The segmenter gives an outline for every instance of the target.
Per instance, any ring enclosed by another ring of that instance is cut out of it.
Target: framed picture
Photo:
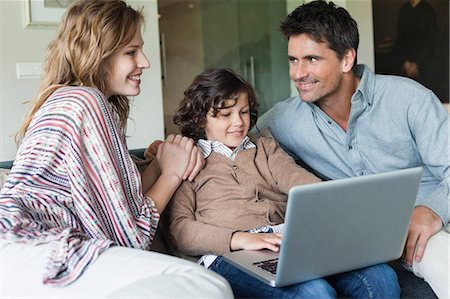
[[[449,88],[449,0],[421,0],[417,1],[407,0],[372,0],[373,9],[375,52],[375,69],[377,73],[398,75],[410,77],[433,91],[443,103],[448,103],[450,99]],[[416,69],[411,73],[410,67],[413,62]]]
[[[60,22],[61,18],[68,6],[69,6],[76,0],[25,0],[25,17],[26,27],[37,28],[53,28],[57,26]]]

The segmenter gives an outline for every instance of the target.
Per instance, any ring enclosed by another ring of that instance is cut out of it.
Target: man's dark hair
[[[174,122],[179,128],[182,134],[195,140],[206,138],[204,128],[206,124],[206,117],[208,112],[212,111],[214,118],[221,109],[228,108],[235,105],[241,92],[247,94],[250,110],[250,129],[256,123],[258,116],[258,105],[256,95],[252,86],[241,77],[229,69],[216,68],[207,70],[195,77],[192,83],[184,93],[184,98],[178,107],[174,116]],[[225,106],[225,100],[235,100],[232,105]]]
[[[280,25],[280,30],[287,41],[291,36],[296,35],[305,34],[317,42],[327,43],[330,49],[336,52],[339,59],[344,57],[346,50],[353,48],[357,53],[359,42],[359,36],[357,23],[344,8],[336,6],[332,1],[328,3],[322,0],[318,0],[300,6],[290,13]],[[354,65],[356,65],[356,56]]]

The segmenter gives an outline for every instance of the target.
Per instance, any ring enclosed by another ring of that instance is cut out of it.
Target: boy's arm
[[[207,254],[223,255],[225,253],[230,252],[230,243],[232,235],[236,230],[231,228],[221,227],[201,222],[196,220],[196,195],[189,182],[183,182],[177,191],[174,195],[163,216],[168,229],[169,241],[176,251],[183,254],[191,256],[197,256]]]

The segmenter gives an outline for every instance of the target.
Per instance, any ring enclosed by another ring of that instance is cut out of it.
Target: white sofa
[[[63,287],[46,286],[41,282],[47,258],[48,244],[36,246],[4,242],[0,242],[0,298],[234,298],[231,288],[226,280],[217,274],[195,263],[176,257],[156,252],[116,246],[105,251],[98,258],[75,282]],[[0,162],[0,190],[9,172],[12,161]],[[156,241],[157,246],[161,243]]]

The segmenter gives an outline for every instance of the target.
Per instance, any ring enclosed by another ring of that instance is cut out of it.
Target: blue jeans
[[[230,284],[236,298],[336,298],[338,295],[353,298],[399,298],[400,292],[397,276],[394,270],[385,264],[381,264],[353,271],[343,273],[309,281],[302,283],[285,287],[275,288],[268,285],[247,274],[225,261],[222,257],[218,257],[210,267],[210,269],[226,278]]]

